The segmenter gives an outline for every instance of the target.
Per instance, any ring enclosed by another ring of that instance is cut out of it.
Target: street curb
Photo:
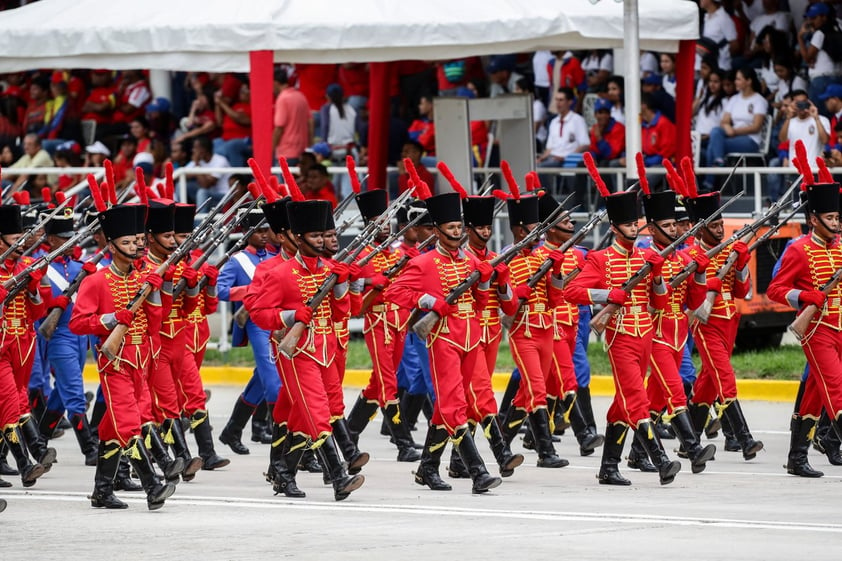
[[[753,380],[737,380],[738,393],[740,400],[754,400],[778,402],[794,402],[799,382],[795,381]],[[228,385],[244,387],[252,375],[253,368],[229,366],[206,366],[201,369],[202,381],[208,385]],[[593,375],[590,386],[592,395],[603,396],[613,396],[614,388],[612,376]],[[363,388],[368,384],[370,370],[346,370],[343,386],[347,388]],[[498,373],[493,374],[492,383],[495,392],[504,392],[511,373]],[[88,383],[98,383],[98,376],[95,366],[89,363],[85,365],[84,380]]]

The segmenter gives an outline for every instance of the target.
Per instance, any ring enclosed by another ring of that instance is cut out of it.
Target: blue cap
[[[829,6],[825,4],[820,2],[821,3],[816,3],[809,6],[805,13],[805,18],[810,18],[815,17],[821,15],[830,15],[831,11]]]
[[[470,99],[474,99],[477,97],[474,90],[464,86],[457,89],[456,95],[460,97],[465,97]]]
[[[611,101],[607,99],[603,98],[599,98],[595,101],[594,108],[594,112],[605,111],[611,111],[613,105]]]
[[[170,104],[169,100],[163,97],[158,97],[153,101],[149,103],[146,107],[146,113],[155,112],[159,112],[164,113],[169,112],[170,108]]]
[[[661,75],[652,73],[640,80],[642,84],[653,85],[662,85],[663,79]]]
[[[489,63],[486,69],[489,74],[501,71],[507,70],[511,71],[515,68],[517,60],[516,55],[493,55],[490,59]]]
[[[343,96],[344,94],[342,87],[337,83],[331,83],[326,89],[326,95],[331,96]]]
[[[330,145],[326,142],[320,142],[305,150],[323,157],[330,157],[332,151]]]
[[[842,99],[842,84],[830,84],[822,94],[818,96],[820,101],[824,101],[832,97],[836,97]]]

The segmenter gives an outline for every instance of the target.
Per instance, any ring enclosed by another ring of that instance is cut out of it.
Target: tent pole
[[[640,102],[641,97],[640,78],[640,58],[639,37],[638,0],[624,0],[624,54],[625,92],[626,144],[626,169],[627,179],[629,183],[637,179],[635,156],[641,149]]]
[[[683,40],[679,42],[679,51],[676,60],[676,133],[677,137],[676,156],[676,162],[686,156],[692,158],[691,137],[690,139],[694,86],[695,41]]]
[[[271,144],[273,128],[273,66],[274,52],[266,50],[249,52],[250,67],[249,80],[252,115],[252,135],[253,155],[262,170],[268,170],[271,166],[274,148]]]

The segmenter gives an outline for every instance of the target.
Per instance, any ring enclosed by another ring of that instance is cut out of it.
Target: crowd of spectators
[[[106,157],[114,162],[118,185],[130,184],[139,166],[150,181],[160,178],[168,160],[176,167],[218,168],[244,167],[252,151],[252,112],[247,74],[171,73],[171,97],[156,97],[150,89],[148,70],[41,69],[0,75],[0,167],[10,172],[3,184],[24,184],[37,198],[43,186],[64,190],[83,179],[72,175],[11,176],[14,167],[55,167],[100,166]],[[674,54],[646,52],[640,56],[641,84],[627,84],[609,50],[552,51],[437,61],[404,61],[393,63],[390,81],[389,163],[399,170],[388,178],[394,193],[407,188],[402,158],[409,157],[419,166],[433,167],[437,160],[433,111],[435,96],[490,97],[508,94],[532,94],[537,168],[581,167],[583,153],[589,150],[602,165],[625,166],[625,127],[641,123],[644,160],[650,167],[675,157],[676,60]],[[698,0],[702,35],[697,47],[693,129],[699,140],[699,166],[725,166],[730,152],[759,152],[769,137],[768,161],[788,166],[794,140],[805,140],[810,156],[825,156],[831,165],[842,165],[842,36],[838,22],[842,0],[823,2],[800,0]],[[273,142],[275,159],[282,157],[301,168],[300,182],[307,197],[339,200],[351,190],[346,173],[331,176],[325,167],[344,166],[348,154],[362,167],[368,160],[369,80],[367,63],[340,64],[276,64],[274,77]],[[496,165],[499,161],[493,123],[471,122],[472,157],[476,165]],[[211,172],[190,178],[188,193],[192,202],[221,197],[238,176]],[[641,87],[640,117],[625,115],[624,88]],[[559,175],[545,171],[545,176],[565,188]]]

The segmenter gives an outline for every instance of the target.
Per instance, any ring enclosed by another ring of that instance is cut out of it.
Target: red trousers
[[[150,393],[146,383],[146,373],[143,368],[138,368],[124,362],[120,364],[118,371],[100,352],[98,356],[98,366],[101,389],[106,403],[106,410],[98,428],[100,440],[104,442],[117,440],[124,448],[132,437],[140,435],[140,429],[145,412],[151,408]]]
[[[346,370],[347,358],[347,347],[343,347],[341,344],[337,346],[336,354],[334,360],[336,364],[337,372],[339,377],[340,385],[344,382],[344,378]]]
[[[21,336],[4,336],[0,345],[0,428],[18,422],[21,416],[31,411],[28,396],[28,386],[34,359],[34,350],[35,338],[29,334]]]
[[[156,423],[161,423],[164,419],[180,417],[180,409],[178,399],[179,394],[175,384],[176,376],[180,376],[183,369],[184,356],[187,352],[185,347],[186,331],[182,328],[173,339],[162,336],[160,337],[161,347],[156,359],[154,359],[148,372],[148,381],[152,404],[152,413]]]
[[[559,325],[560,339],[553,339],[553,353],[550,372],[546,382],[546,391],[548,396],[563,399],[563,396],[578,389],[574,366],[572,357],[575,351],[576,341],[576,326]]]
[[[176,373],[174,381],[176,386],[179,409],[189,415],[193,415],[197,410],[206,410],[206,403],[203,385],[200,374],[199,366],[196,360],[196,353],[189,352],[185,352],[183,357],[180,375]],[[199,354],[201,359],[204,354],[204,349]]]
[[[193,355],[197,368],[201,368],[209,339],[210,335],[210,329],[207,318],[204,318],[203,321],[196,323],[187,322],[188,338],[190,342],[187,348]]]
[[[801,344],[810,365],[810,370],[800,405],[799,415],[817,418],[820,414],[823,405],[831,418],[837,418],[842,412],[842,334],[824,325],[819,325],[810,337]]]
[[[669,414],[673,413],[677,408],[686,407],[687,403],[683,383],[679,374],[684,352],[683,348],[677,351],[668,345],[655,341],[652,347],[650,376],[648,381],[647,392],[651,411],[660,411],[666,407]]]
[[[609,360],[611,364],[615,390],[614,398],[607,412],[607,420],[609,424],[624,423],[635,429],[639,421],[649,418],[649,402],[644,383],[650,360],[654,330],[642,337],[627,335],[608,329],[605,333]]]
[[[693,327],[693,335],[701,361],[701,368],[693,390],[693,403],[710,405],[718,398],[722,404],[737,397],[736,378],[730,359],[736,337],[739,320],[738,316],[729,320],[712,316],[705,325],[697,321]]]
[[[489,415],[496,415],[498,411],[492,384],[492,379],[501,339],[500,334],[501,329],[498,325],[496,329],[489,328],[490,342],[480,342],[477,348],[477,356],[474,368],[463,381],[468,408],[467,413],[468,418],[478,423]]]
[[[380,320],[375,323],[364,335],[366,344],[370,353],[372,361],[372,371],[369,382],[361,394],[368,400],[376,400],[382,408],[389,402],[394,402],[397,397],[397,370],[401,360],[405,341],[405,332],[401,332]]]
[[[552,328],[542,328],[530,327],[531,337],[524,337],[522,329],[510,335],[509,339],[511,352],[516,365],[521,373],[521,381],[513,402],[513,406],[527,410],[527,414],[541,407],[546,407],[547,390],[546,385],[546,380],[551,370],[553,355],[553,335]]]
[[[325,367],[303,354],[298,354],[290,360],[283,357],[274,342],[273,344],[277,359],[281,364],[279,368],[282,378],[282,388],[272,414],[277,423],[283,421],[284,409],[288,409],[288,427],[291,432],[300,432],[305,434],[313,441],[319,440],[332,433],[330,422],[331,416],[329,400],[323,379]]]
[[[331,421],[344,417],[345,406],[344,405],[344,397],[337,356],[328,367],[322,369],[322,381],[327,395]],[[344,363],[343,365],[343,373],[344,371]]]
[[[435,425],[444,426],[450,435],[455,433],[457,428],[467,423],[467,405],[464,380],[471,377],[478,358],[478,347],[466,351],[440,338],[436,338],[428,347],[432,382],[436,398],[431,423]]]

